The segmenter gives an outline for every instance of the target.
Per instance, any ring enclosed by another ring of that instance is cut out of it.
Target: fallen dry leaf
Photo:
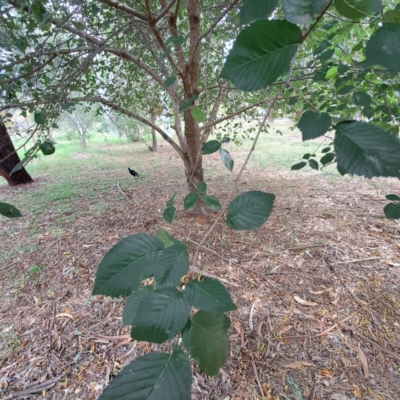
[[[56,318],[61,317],[67,317],[71,319],[74,319],[72,315],[68,313],[58,313],[60,314],[56,314]]]
[[[365,355],[361,349],[362,348],[360,348],[356,346],[348,346],[351,348],[355,351],[356,351],[361,362],[361,363],[365,378],[369,378],[369,368],[366,356]]]
[[[328,289],[324,289],[319,291],[315,291],[309,290],[310,293],[316,295],[320,295],[327,292],[333,290],[330,288],[326,288]]]
[[[300,304],[307,306],[316,306],[319,304],[317,303],[308,301],[300,298],[301,297],[295,296],[294,295],[294,299]]]
[[[313,364],[308,362],[302,361],[298,361],[282,366],[285,368],[290,368],[294,369],[299,368],[302,366],[306,366],[305,367],[309,366],[313,366]]]

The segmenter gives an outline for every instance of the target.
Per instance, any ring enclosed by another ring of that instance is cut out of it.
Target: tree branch
[[[171,0],[171,2],[162,10],[161,11],[154,19],[155,24],[156,23],[164,16],[165,16],[172,6],[175,4],[176,0]],[[178,1],[179,3],[179,0]]]
[[[101,2],[110,6],[111,7],[118,9],[125,12],[130,15],[138,18],[144,21],[147,21],[146,15],[143,14],[138,12],[125,4],[119,2],[115,0],[98,0]]]

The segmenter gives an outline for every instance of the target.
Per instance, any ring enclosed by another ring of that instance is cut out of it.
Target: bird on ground
[[[135,177],[140,177],[141,175],[133,169],[130,167],[128,167],[128,170],[131,175]]]

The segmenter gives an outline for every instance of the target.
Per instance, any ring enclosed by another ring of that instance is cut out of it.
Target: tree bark
[[[19,171],[14,172],[10,177],[10,174],[14,167],[21,161],[16,151],[5,125],[0,124],[0,176],[6,179],[8,184],[11,186],[16,186],[16,185],[32,183],[34,181],[23,166]]]
[[[151,130],[152,134],[152,142],[151,151],[156,152],[158,151],[158,146],[156,133],[155,129],[153,129]],[[154,125],[156,118],[156,117],[153,113],[151,116],[151,121]]]

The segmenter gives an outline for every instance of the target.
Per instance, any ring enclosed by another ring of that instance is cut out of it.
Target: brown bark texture
[[[16,186],[16,185],[32,183],[34,181],[24,167],[10,175],[11,172],[16,165],[21,161],[17,153],[7,130],[6,126],[4,124],[0,124],[0,176],[6,179],[8,184],[11,186]]]

